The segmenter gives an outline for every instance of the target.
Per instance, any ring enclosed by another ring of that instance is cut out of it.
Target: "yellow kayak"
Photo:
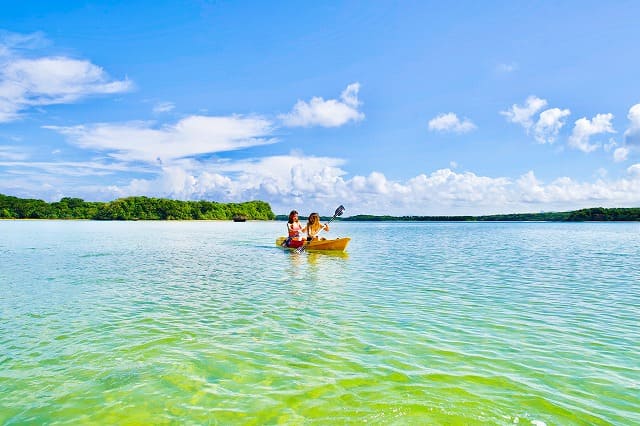
[[[301,246],[301,245],[305,247],[304,250],[311,251],[344,251],[346,248],[350,240],[351,239],[347,237],[343,238],[319,240],[314,240],[310,242],[305,241],[300,243],[296,241],[297,244],[292,244],[288,247],[283,247],[282,245],[286,238],[287,237],[280,237],[276,239],[276,245],[288,249],[293,250]]]

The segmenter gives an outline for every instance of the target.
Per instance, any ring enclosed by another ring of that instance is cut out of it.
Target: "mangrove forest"
[[[0,219],[79,219],[102,220],[231,220],[238,217],[248,220],[273,220],[275,216],[268,203],[261,201],[251,201],[239,203],[221,203],[210,201],[184,201],[160,198],[150,198],[141,196],[122,198],[107,202],[89,202],[79,198],[63,198],[58,202],[49,203],[38,199],[24,199],[0,194]]]

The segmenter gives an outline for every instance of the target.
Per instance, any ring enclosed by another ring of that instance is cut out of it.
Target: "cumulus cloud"
[[[36,36],[26,36],[12,35],[4,38],[0,43],[1,48],[0,59],[0,123],[16,120],[22,112],[34,107],[70,103],[91,95],[122,93],[131,89],[134,85],[128,80],[113,80],[103,69],[87,60],[74,59],[62,56],[22,57],[17,53],[16,45],[29,46],[36,45],[40,38]]]
[[[640,104],[636,104],[630,108],[627,116],[630,122],[629,128],[625,131],[624,136],[625,143],[632,145],[640,146]]]
[[[544,184],[535,178],[534,172],[529,172],[518,180],[518,184],[521,195],[521,200],[528,203],[570,209],[598,205],[629,206],[637,204],[640,200],[637,192],[640,188],[640,175],[634,174],[630,167],[627,177],[616,180],[606,181],[598,178],[595,182],[580,182],[568,177],[558,178],[548,184]]]
[[[351,83],[342,93],[339,100],[333,99],[325,100],[320,97],[314,97],[308,102],[300,100],[296,103],[290,113],[279,115],[279,119],[282,120],[283,125],[290,127],[309,127],[313,126],[332,127],[339,127],[351,121],[360,121],[364,119],[365,115],[358,109],[361,104],[358,98],[358,94],[360,87],[360,83]]]
[[[303,211],[333,211],[336,205],[343,204],[351,214],[438,215],[485,214],[561,210],[598,206],[637,206],[640,201],[640,163],[627,168],[627,175],[618,179],[605,180],[606,173],[599,173],[593,182],[581,181],[562,176],[548,183],[539,180],[532,170],[515,179],[498,176],[483,176],[469,171],[457,172],[447,168],[417,175],[405,180],[392,180],[377,170],[365,175],[350,176],[344,168],[346,161],[339,158],[306,156],[301,153],[236,161],[216,159],[179,159],[168,165],[138,165],[139,176],[105,186],[101,179],[91,180],[92,173],[115,173],[115,168],[133,168],[130,163],[97,163],[83,165],[79,163],[43,163],[23,162],[24,169],[16,180],[4,179],[0,182],[0,193],[18,193],[16,188],[31,189],[31,196],[54,200],[66,195],[94,199],[99,196],[104,200],[133,195],[143,195],[182,199],[202,199],[231,202],[259,199],[269,202],[276,213],[285,213],[293,208]],[[26,173],[26,167],[41,168],[42,174]],[[10,163],[0,161],[0,166]]]
[[[600,145],[592,143],[590,140],[592,136],[605,133],[615,133],[611,121],[613,118],[613,114],[609,113],[605,114],[598,114],[590,120],[584,117],[576,120],[573,131],[568,140],[568,145],[587,153],[591,152],[597,149]]]
[[[352,214],[363,213],[390,213],[429,211],[444,214],[466,206],[490,206],[509,200],[505,194],[510,184],[510,179],[483,177],[468,172],[456,173],[448,169],[439,170],[429,175],[422,174],[403,182],[391,181],[383,173],[374,171],[365,176],[346,177],[347,173],[342,168],[345,161],[337,158],[291,155],[240,161],[236,163],[214,163],[195,168],[179,166],[163,168],[156,179],[133,179],[128,186],[110,188],[113,192],[112,197],[144,194],[185,199],[212,199],[228,201],[241,201],[249,199],[260,199],[268,201],[277,212],[287,211],[294,207],[304,211],[330,210],[338,204],[348,204]]]
[[[551,108],[541,112],[538,120],[533,127],[533,133],[536,140],[540,143],[553,143],[558,135],[560,130],[565,124],[564,119],[571,114],[569,109]]]
[[[629,153],[630,150],[626,147],[619,147],[614,150],[613,157],[615,162],[621,162],[627,160]]]
[[[640,202],[640,165],[629,167],[627,177],[609,181],[599,178],[594,182],[582,182],[566,177],[560,177],[549,183],[541,182],[531,170],[514,181],[505,177],[482,176],[471,172],[457,173],[449,169],[437,170],[429,174],[421,174],[405,181],[391,181],[383,173],[374,171],[365,176],[359,175],[348,178],[339,159],[313,157],[281,156],[248,161],[232,165],[212,165],[199,170],[164,169],[158,179],[147,181],[137,180],[128,188],[121,188],[121,195],[140,194],[142,189],[156,191],[155,195],[186,198],[202,198],[235,201],[250,199],[261,199],[270,202],[275,212],[285,212],[295,207],[303,211],[331,210],[338,204],[348,205],[350,213],[447,215],[454,214],[483,214],[548,210],[565,210],[598,205],[631,206]]]
[[[565,124],[565,118],[571,114],[569,109],[552,108],[541,111],[545,107],[547,106],[547,100],[534,96],[529,96],[522,107],[514,104],[509,110],[499,112],[506,117],[508,121],[521,125],[526,130],[527,134],[533,133],[535,140],[539,143],[554,143],[560,131]],[[536,116],[540,110],[538,117]]]
[[[466,133],[476,129],[476,127],[470,120],[466,119],[460,120],[454,112],[450,112],[441,114],[429,121],[428,125],[430,130],[442,132]]]
[[[602,145],[607,152],[613,150],[613,158],[615,162],[622,162],[628,160],[632,153],[632,152],[640,150],[640,104],[636,104],[630,108],[627,116],[629,120],[629,124],[628,127],[624,133],[623,142],[619,145],[612,137],[609,143]]]
[[[500,114],[506,117],[508,121],[521,125],[528,130],[533,126],[534,122],[532,118],[535,114],[547,105],[547,101],[532,95],[527,98],[523,106],[513,104],[511,108],[505,111],[501,111]]]
[[[336,197],[344,197],[344,181],[341,177],[346,173],[339,167],[345,162],[340,159],[325,157],[303,156],[299,154],[284,155],[236,161],[210,160],[202,162],[198,161],[179,161],[170,166],[161,166],[154,178],[133,178],[128,184],[117,186],[113,185],[108,188],[110,198],[144,194],[154,196],[182,199],[204,199],[231,202],[238,202],[254,199],[268,200],[276,209],[297,205],[315,206],[326,203],[331,204]]]
[[[181,158],[226,151],[230,151],[253,146],[273,143],[276,139],[269,137],[273,127],[270,121],[260,117],[228,116],[215,117],[209,116],[189,116],[172,125],[157,126],[148,122],[133,122],[118,124],[96,124],[65,127],[53,126],[45,127],[67,136],[70,142],[82,148],[106,152],[110,157],[122,161],[139,161],[149,163],[166,164]]]

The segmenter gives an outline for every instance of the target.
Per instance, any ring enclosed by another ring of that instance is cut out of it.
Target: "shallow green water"
[[[330,235],[353,237],[347,256],[283,252],[272,243],[285,227],[282,222],[112,222],[0,221],[0,424],[517,424],[639,424],[640,412],[640,224],[472,223],[335,223]]]

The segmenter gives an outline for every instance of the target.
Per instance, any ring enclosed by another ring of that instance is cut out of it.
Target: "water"
[[[365,424],[640,424],[640,223],[334,223],[330,235],[353,237],[346,256],[283,252],[273,242],[285,227],[283,222],[156,222],[0,221],[0,424]]]

